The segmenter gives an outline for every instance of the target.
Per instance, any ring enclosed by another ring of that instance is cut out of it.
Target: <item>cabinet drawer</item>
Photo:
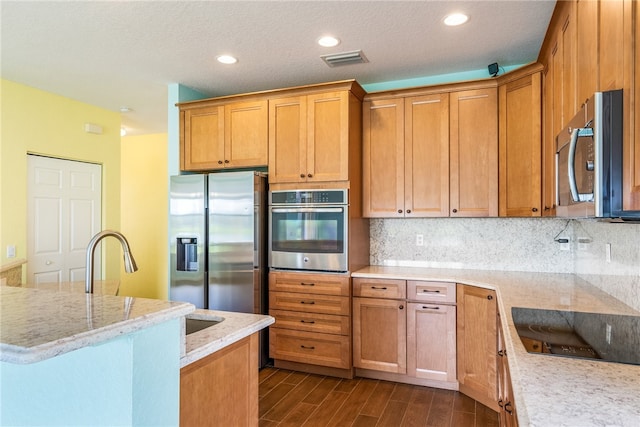
[[[407,299],[411,301],[442,303],[447,303],[456,304],[456,284],[447,282],[419,281],[407,281]]]
[[[406,299],[406,282],[402,280],[372,279],[362,278],[353,278],[353,295],[361,297],[383,298],[390,299]]]
[[[350,337],[346,336],[325,334],[276,328],[272,326],[269,333],[269,341],[270,357],[275,359],[347,369],[351,368],[351,358]]]
[[[339,335],[350,335],[350,318],[347,316],[334,315],[311,313],[307,314],[298,312],[278,310],[270,310],[269,314],[275,318],[275,323],[272,327],[302,331],[325,333]]]
[[[350,296],[350,276],[311,274],[270,272],[269,277],[269,291],[296,292],[314,294]]]
[[[295,293],[291,292],[269,292],[269,308],[276,310],[288,310],[309,313],[318,313],[325,314],[344,315],[348,316],[350,313],[350,301],[349,297],[343,296],[324,295]]]

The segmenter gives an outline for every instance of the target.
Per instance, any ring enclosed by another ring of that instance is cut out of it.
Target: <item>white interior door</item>
[[[101,230],[101,165],[32,155],[28,155],[28,190],[27,283],[54,283],[85,280],[85,266],[86,248],[92,236]],[[95,259],[95,272],[101,272],[100,254],[97,247]]]

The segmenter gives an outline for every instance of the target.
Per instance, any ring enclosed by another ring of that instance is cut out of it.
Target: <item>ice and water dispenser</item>
[[[197,244],[198,246],[197,238],[191,238],[179,237],[177,240],[177,271],[198,271],[199,267],[198,262],[198,253]]]

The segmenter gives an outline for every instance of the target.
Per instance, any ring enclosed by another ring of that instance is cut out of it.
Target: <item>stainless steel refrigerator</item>
[[[266,245],[267,233],[266,212],[267,183],[265,174],[252,171],[171,176],[170,181],[169,231],[170,247],[170,284],[169,295],[171,300],[189,302],[199,308],[261,314],[267,314],[267,278]],[[260,335],[260,368],[266,364],[268,357],[268,335],[265,328]]]

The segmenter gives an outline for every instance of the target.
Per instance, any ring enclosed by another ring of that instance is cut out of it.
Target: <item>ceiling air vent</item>
[[[346,52],[334,54],[322,55],[321,57],[328,66],[333,67],[353,64],[362,63],[367,63],[368,61],[361,50]]]

